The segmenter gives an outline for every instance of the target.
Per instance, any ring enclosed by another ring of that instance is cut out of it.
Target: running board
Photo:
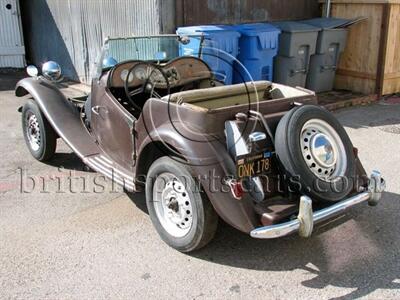
[[[113,165],[115,164],[109,159],[103,155],[99,154],[100,155],[94,155],[89,157],[83,158],[84,163],[86,164],[94,170],[104,175],[110,179],[114,182],[118,184],[128,191],[132,192],[136,191],[136,187],[133,176],[128,174]]]

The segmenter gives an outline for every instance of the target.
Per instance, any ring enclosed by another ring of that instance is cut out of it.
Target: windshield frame
[[[110,41],[124,40],[137,39],[142,39],[146,38],[150,39],[153,38],[174,37],[178,39],[186,36],[187,35],[167,34],[161,34],[157,35],[145,35],[125,37],[108,37],[104,40],[102,48],[101,46],[101,51],[97,65],[95,69],[96,70],[93,79],[100,80],[101,74],[111,68],[103,68],[103,61],[108,50],[108,46]],[[204,35],[200,33],[198,34],[191,34],[186,37],[196,37],[200,38],[200,45],[199,52],[198,56],[193,56],[196,57],[201,58],[204,39]],[[145,62],[159,62],[156,60],[148,60]],[[117,63],[124,63],[122,61]]]

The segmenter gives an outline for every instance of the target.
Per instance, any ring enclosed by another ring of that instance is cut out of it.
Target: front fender
[[[24,78],[16,84],[15,96],[20,97],[30,94],[38,105],[48,121],[57,133],[77,155],[81,158],[98,153],[98,150],[91,135],[86,130],[82,124],[79,111],[54,84],[44,79],[38,78]]]
[[[185,129],[181,123],[174,123],[174,127],[170,124],[165,124],[160,127],[149,132],[147,136],[139,147],[139,155],[150,143],[162,143],[165,145],[171,146],[178,151],[181,157],[185,158],[186,163],[190,166],[193,176],[198,179],[217,213],[223,220],[235,228],[246,233],[251,232],[259,223],[253,208],[253,202],[248,194],[240,200],[236,200],[232,195],[228,187],[223,180],[227,175],[232,175],[235,169],[234,163],[229,155],[223,142],[204,136],[204,140],[200,141],[196,141],[186,138],[181,134]]]
[[[65,108],[69,109],[71,108],[70,104],[68,100],[56,86],[50,82],[44,79],[38,78],[26,78],[19,81],[16,86],[15,91],[15,95],[18,97],[22,97],[29,94],[33,97],[39,106],[43,111],[48,118],[48,114],[46,112],[51,106],[52,103],[56,103],[57,109],[62,103]]]

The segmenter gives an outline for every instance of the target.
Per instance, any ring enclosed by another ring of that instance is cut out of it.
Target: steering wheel
[[[143,109],[136,104],[133,98],[135,95],[144,94],[149,94],[149,98],[156,98],[161,99],[162,97],[155,91],[156,85],[161,85],[165,86],[169,95],[170,87],[168,78],[161,67],[153,63],[143,61],[130,68],[126,76],[124,84],[124,89],[127,97],[130,103],[131,103],[135,110],[140,111]],[[129,88],[131,81],[140,81],[143,83],[140,87],[130,91]]]

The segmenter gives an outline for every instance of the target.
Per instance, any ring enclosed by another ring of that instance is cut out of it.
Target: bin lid
[[[197,26],[181,27],[177,29],[176,33],[179,35],[184,35],[203,34],[204,37],[216,43],[216,47],[227,52],[232,54],[236,57],[238,50],[238,44],[241,34],[234,30],[234,28],[230,26],[220,25],[206,25],[204,26]]]
[[[303,23],[292,21],[286,21],[282,22],[275,22],[271,24],[279,28],[284,32],[294,33],[305,32],[311,32],[320,31],[321,29],[317,27]]]
[[[326,29],[333,29],[342,27],[346,27],[346,25],[354,22],[354,20],[345,19],[339,18],[328,18],[322,17],[324,18],[316,18],[307,20],[299,21],[302,23],[314,26],[319,28]]]
[[[259,42],[262,49],[273,49],[277,48],[278,44],[278,38],[281,30],[269,24],[265,23],[255,23],[251,24],[244,24],[233,26],[237,31],[241,33],[242,36],[257,37]]]
[[[250,36],[258,36],[260,32],[261,33],[280,33],[281,31],[280,29],[270,24],[266,23],[252,23],[250,24],[242,24],[234,26],[233,27],[243,35]]]
[[[204,25],[202,26],[197,26],[179,27],[176,31],[178,35],[189,35],[199,33],[203,33],[204,35],[211,34],[229,34],[234,36],[235,37],[240,37],[240,35],[233,27],[224,25]]]

